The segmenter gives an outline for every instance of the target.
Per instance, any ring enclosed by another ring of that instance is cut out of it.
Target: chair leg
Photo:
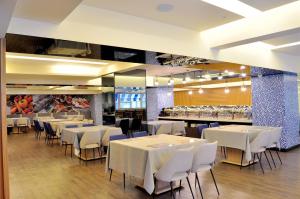
[[[125,177],[125,173],[123,173],[123,187],[125,191],[125,179],[126,181]]]
[[[269,166],[272,171],[272,168],[269,160],[267,156],[266,151],[264,151],[264,154],[267,160]]]
[[[273,157],[271,150],[268,150],[270,155],[275,168],[276,168],[276,164]]]
[[[218,195],[220,195],[218,187],[213,173],[212,169],[210,169],[210,172],[214,182]]]
[[[278,159],[280,160],[281,166],[282,164],[282,160],[281,159],[278,151],[276,151],[276,153],[278,157]]]
[[[264,174],[264,170],[261,162],[262,153],[261,152],[259,156],[257,153],[257,155],[261,169],[263,174]]]
[[[65,142],[65,155],[66,157],[67,149],[67,144]]]
[[[93,157],[95,160],[95,149],[93,147]]]
[[[242,166],[244,155],[244,151],[242,151],[241,161],[240,165],[240,169],[241,171],[243,164]]]
[[[71,157],[72,159],[73,151],[73,144],[71,144]]]
[[[191,187],[190,182],[188,177],[186,177],[186,179],[188,183],[192,196],[193,199],[194,199],[194,195]]]
[[[175,199],[173,188],[173,184],[171,180],[170,184],[171,192],[171,198],[174,198]]]
[[[196,174],[195,172],[196,179],[198,183],[199,188],[201,196],[202,199],[204,198],[203,195],[200,183],[198,176],[197,172]]]
[[[179,195],[181,191],[182,180],[180,180],[179,187]]]
[[[111,180],[113,170],[111,168],[110,170],[110,182]]]

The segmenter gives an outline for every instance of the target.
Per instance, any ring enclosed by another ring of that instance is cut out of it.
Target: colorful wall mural
[[[43,113],[50,113],[67,112],[71,112],[85,110],[89,110],[90,106],[90,102],[91,96],[85,95],[7,95],[7,114],[20,114]]]

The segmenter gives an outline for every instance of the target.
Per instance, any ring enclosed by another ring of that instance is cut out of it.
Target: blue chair
[[[78,125],[66,125],[65,128],[78,128]]]
[[[141,131],[143,132],[137,132],[133,133],[133,138],[143,137],[148,136],[148,133],[145,131]]]
[[[220,126],[218,122],[212,122],[214,123],[210,123],[209,126],[210,128],[215,127],[219,127]]]
[[[45,143],[50,143],[50,140],[52,140],[52,144],[53,144],[53,140],[58,138],[55,132],[52,128],[50,124],[51,123],[44,122],[44,126],[46,133],[46,140],[47,142]]]
[[[124,134],[120,134],[122,135],[114,135],[110,136],[110,141],[119,140],[128,139],[128,137]],[[109,162],[108,163],[108,167],[110,170],[110,182],[111,180],[113,169],[110,169],[109,166]],[[125,190],[125,173],[123,173],[123,186]],[[108,160],[109,161],[109,157]],[[110,152],[109,153],[110,155]]]
[[[114,135],[110,136],[110,141],[118,140],[127,139],[129,138],[124,134],[121,134],[119,135]]]
[[[208,128],[208,125],[206,124],[201,124],[197,126],[196,129],[197,135],[201,138],[202,137],[202,133],[204,129]]]
[[[34,124],[34,126],[36,133],[35,135],[37,139],[40,139],[41,132],[45,131],[44,130],[44,128],[40,126],[40,125],[39,121],[35,120],[33,120]]]
[[[94,124],[83,124],[82,127],[87,127],[96,126]]]

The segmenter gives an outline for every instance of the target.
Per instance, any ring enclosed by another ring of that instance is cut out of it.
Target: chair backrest
[[[204,129],[208,128],[208,125],[206,124],[201,124],[196,127],[197,134],[200,138],[202,135],[202,133]]]
[[[124,134],[120,134],[122,135],[114,135],[110,136],[110,141],[118,140],[127,139],[129,138]]]
[[[172,130],[172,125],[170,124],[161,124],[156,132],[157,135],[162,134],[171,134]]]
[[[214,123],[210,123],[209,126],[210,127],[219,127],[220,126],[218,122],[212,122]]]
[[[194,150],[194,155],[192,168],[192,172],[197,172],[198,169],[202,166],[211,166],[214,162],[216,157],[217,147],[217,140],[216,142],[210,143],[202,143],[195,147]]]
[[[40,125],[39,121],[35,120],[33,120],[35,129],[38,131],[43,131],[42,127]]]
[[[270,136],[270,141],[269,145],[277,144],[280,143],[280,140],[282,132],[282,127],[276,127],[276,130],[275,127],[273,131],[272,129],[273,132],[269,132],[273,135]]]
[[[102,135],[101,131],[97,130],[98,131],[93,131],[85,132],[82,137],[80,141],[80,148],[84,148],[86,145],[93,144],[98,144],[100,147],[101,139],[101,133]]]
[[[264,131],[262,132],[260,132],[250,144],[250,148],[251,152],[258,153],[256,152],[261,152],[261,150],[264,150],[270,143],[270,132]]]
[[[186,134],[185,127],[185,122],[183,121],[177,121],[173,123],[172,126],[172,134],[182,134],[182,135]]]
[[[76,125],[66,125],[65,128],[78,128],[78,125],[74,124]]]
[[[129,119],[122,119],[120,122],[120,127],[122,130],[123,134],[127,134],[129,130]]]
[[[48,123],[47,122],[43,122],[44,127],[46,134],[50,134],[49,128],[48,127]]]
[[[28,119],[26,118],[18,118],[17,121],[17,125],[27,125],[28,123]]]
[[[134,118],[132,121],[131,129],[134,130],[140,130],[141,128],[141,119]]]
[[[95,126],[95,125],[91,123],[89,124],[83,124],[82,127],[88,127]]]
[[[56,135],[56,134],[53,129],[50,123],[46,122],[44,122],[44,127],[46,124],[46,132],[50,135]],[[48,129],[48,133],[47,131]]]
[[[139,137],[143,137],[148,136],[148,133],[145,131],[141,131],[143,132],[137,132],[133,133],[133,137],[135,138]]]
[[[14,122],[13,119],[9,118],[7,118],[6,122],[7,120],[7,126],[9,127],[13,127],[14,126]]]
[[[176,174],[189,172],[192,166],[193,158],[193,147],[188,147],[190,148],[181,149],[177,149],[174,153],[174,154],[158,171],[155,175],[156,178],[163,181],[168,182],[172,181],[172,177]]]

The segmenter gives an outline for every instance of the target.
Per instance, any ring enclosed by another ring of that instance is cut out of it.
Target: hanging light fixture
[[[247,90],[247,86],[246,88],[245,84],[243,79],[243,83],[241,87],[241,91],[244,92]]]
[[[240,70],[243,70],[247,68],[243,65],[241,65],[240,68]]]
[[[200,87],[198,91],[199,94],[203,94],[204,92],[204,90]]]
[[[192,95],[193,93],[193,91],[191,90],[187,92],[189,93],[187,94]]]
[[[157,87],[159,84],[157,77],[155,77],[155,82],[154,83]]]
[[[221,73],[219,73],[218,78],[217,76],[218,80],[219,80],[223,79],[223,77]]]
[[[172,75],[171,76],[170,81],[171,85],[174,85],[174,79]]]
[[[224,88],[224,93],[227,94],[231,93],[230,92],[230,90],[226,84],[225,90]],[[226,83],[227,85],[227,82]]]

